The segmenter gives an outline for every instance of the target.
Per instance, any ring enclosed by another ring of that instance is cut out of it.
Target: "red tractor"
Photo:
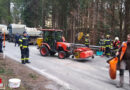
[[[58,57],[61,59],[63,59],[69,57],[71,55],[73,55],[71,56],[77,59],[84,59],[90,57],[94,58],[94,52],[89,48],[79,45],[69,43],[65,42],[65,40],[63,36],[63,32],[62,30],[52,29],[40,29],[43,33],[43,40],[39,39],[40,40],[43,42],[39,43],[40,52],[42,56],[55,55],[57,53],[58,53]]]
[[[43,33],[43,40],[40,47],[40,52],[42,56],[44,56],[53,55],[51,56],[55,55],[58,51],[58,57],[61,59],[63,59],[70,56],[71,55],[70,50],[70,48],[71,44],[66,42],[65,41],[64,37],[63,36],[63,31],[62,30],[54,29],[41,29],[41,30]]]

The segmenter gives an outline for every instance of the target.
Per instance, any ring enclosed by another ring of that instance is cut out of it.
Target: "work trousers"
[[[89,48],[89,44],[85,44],[85,46]]]
[[[2,53],[3,52],[2,47],[3,47],[1,42],[0,44],[0,53]]]
[[[111,51],[110,47],[106,47],[105,49],[105,53],[108,57],[109,56],[111,55]]]
[[[126,66],[129,71],[129,77],[130,75],[130,68],[129,64],[125,64],[128,62],[124,60],[123,59],[120,63],[120,68],[119,66],[120,70],[120,76],[124,76],[124,72],[126,68]]]
[[[22,49],[21,47],[21,60],[29,60],[29,48],[27,47],[28,48],[24,48]]]
[[[19,41],[17,40],[15,40],[15,46],[18,45],[19,47]]]

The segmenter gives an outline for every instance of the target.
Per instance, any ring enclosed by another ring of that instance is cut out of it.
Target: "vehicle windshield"
[[[61,42],[62,40],[62,32],[60,31],[56,31],[55,36],[56,36],[56,40],[57,42]]]

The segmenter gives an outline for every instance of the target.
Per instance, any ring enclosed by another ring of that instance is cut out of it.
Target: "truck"
[[[1,31],[3,35],[5,32],[5,36],[8,37],[8,33],[9,33],[7,29],[7,25],[1,24],[0,25],[0,33]],[[7,39],[7,38],[6,37],[6,39]]]
[[[8,26],[9,36],[9,40],[10,42],[14,42],[15,40],[15,35],[17,34],[22,35],[24,31],[26,31],[29,37],[29,41],[30,39],[29,43],[32,44],[36,44],[36,40],[39,36],[40,38],[41,31],[40,31],[35,28],[31,28],[26,26],[27,25],[21,24],[11,24]]]
[[[25,29],[30,38],[30,43],[35,44],[36,44],[37,40],[38,36],[39,38],[41,34],[41,31],[40,31],[35,28],[26,27]]]

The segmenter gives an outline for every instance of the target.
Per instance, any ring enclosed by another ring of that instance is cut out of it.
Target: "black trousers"
[[[21,60],[29,60],[29,48],[24,48],[22,49],[21,50]]]
[[[85,44],[85,46],[89,48],[89,44]]]
[[[18,40],[15,40],[15,46],[18,44],[19,47],[19,43]]]
[[[109,56],[111,55],[111,51],[110,47],[106,47],[105,51],[106,49],[105,54]]]
[[[0,53],[2,53],[3,52],[2,47],[3,47],[1,42],[0,44]]]

